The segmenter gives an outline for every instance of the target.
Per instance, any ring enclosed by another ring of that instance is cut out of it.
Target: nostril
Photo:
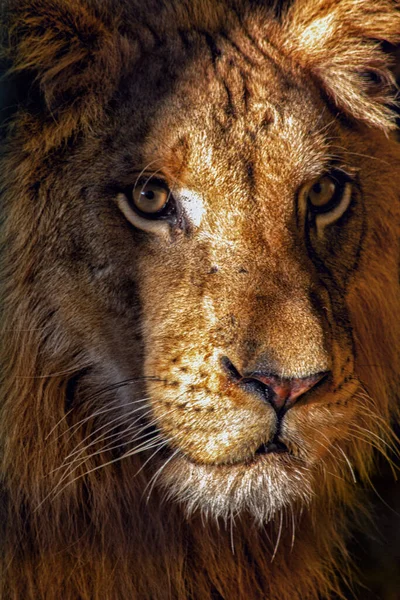
[[[240,387],[249,393],[252,393],[257,395],[265,402],[273,404],[274,392],[272,388],[266,385],[262,382],[256,379],[248,378],[242,378],[238,383]]]
[[[241,380],[242,376],[232,363],[227,356],[222,356],[220,360],[220,363],[223,369],[228,376],[232,381],[237,382]]]
[[[278,415],[280,415],[293,406],[297,399],[326,380],[330,374],[329,372],[320,372],[303,377],[295,378],[285,378],[275,374],[256,371],[247,373],[243,376],[237,369],[227,356],[221,356],[220,361],[221,366],[231,382],[237,384],[248,392],[258,395],[264,401],[268,403],[274,408]]]
[[[247,392],[257,395],[264,401],[274,405],[274,396],[275,394],[273,389],[258,378],[254,377],[243,377],[227,356],[222,356],[220,360],[220,364],[227,375],[230,381],[238,385]]]
[[[286,379],[274,375],[258,373],[254,373],[251,378],[260,381],[268,391],[268,399],[277,412],[285,411],[293,406],[297,399],[301,397],[328,377],[329,373],[325,372],[321,372],[301,378]]]

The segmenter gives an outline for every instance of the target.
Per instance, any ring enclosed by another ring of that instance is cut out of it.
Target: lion
[[[399,298],[400,150],[396,135],[394,50],[400,42],[400,10],[392,0],[295,0],[291,1],[215,0],[5,0],[2,12],[2,52],[10,92],[1,158],[2,307],[0,457],[2,522],[0,595],[3,600],[313,600],[352,596],[358,575],[348,544],[357,532],[371,527],[367,493],[380,456],[393,462],[399,378]]]

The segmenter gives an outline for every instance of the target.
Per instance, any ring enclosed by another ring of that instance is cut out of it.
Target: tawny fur
[[[399,297],[400,151],[395,135],[393,64],[380,43],[400,44],[399,4],[388,0],[297,0],[287,5],[206,0],[155,2],[104,0],[9,0],[4,7],[4,56],[24,93],[9,123],[1,168],[2,214],[2,321],[0,426],[2,531],[0,537],[0,596],[2,600],[190,600],[222,599],[315,600],[349,593],[355,573],[345,546],[350,532],[369,521],[362,491],[373,474],[377,451],[387,456],[395,441],[390,424],[399,417],[395,394],[399,381]],[[262,486],[243,500],[234,499],[218,514],[218,503],[228,491],[230,467],[237,468],[235,484],[244,476],[248,459],[255,451],[264,409],[223,383],[212,360],[213,350],[225,347],[244,365],[252,346],[237,322],[244,324],[260,347],[267,336],[288,373],[296,373],[298,356],[310,372],[329,355],[332,379],[308,404],[293,408],[291,443],[304,461],[297,470],[280,458],[267,508],[261,507]],[[114,173],[139,172],[153,161],[173,183],[198,189],[215,202],[213,214],[203,216],[203,235],[179,252],[160,238],[133,233],[110,198],[116,196]],[[308,239],[322,263],[312,262],[302,236],[293,233],[291,203],[304,178],[317,177],[333,158],[360,176],[360,192],[350,227],[329,249],[311,232]],[[175,461],[150,449],[126,456],[136,443],[120,431],[138,416],[152,421],[170,443],[194,461]],[[274,224],[283,242],[264,251],[271,239],[242,208],[242,198],[258,197],[253,189],[263,189],[272,202],[265,229]],[[207,447],[211,425],[236,436],[234,442]],[[243,99],[229,53],[249,76],[249,98]],[[251,443],[232,416],[253,411]],[[228,81],[230,111],[216,74]],[[287,293],[299,294],[287,315]],[[259,289],[242,276],[251,268]],[[201,495],[201,471],[211,482]],[[318,297],[319,309],[311,305],[311,292]],[[115,449],[101,431],[115,436]],[[279,482],[287,473],[285,493]],[[262,146],[256,157],[251,144]]]

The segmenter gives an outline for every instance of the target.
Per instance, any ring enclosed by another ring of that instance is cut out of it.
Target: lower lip
[[[279,442],[271,442],[267,444],[263,444],[257,449],[255,453],[256,455],[273,454],[280,454],[289,453],[289,451],[285,444],[282,444],[284,443],[277,441]]]

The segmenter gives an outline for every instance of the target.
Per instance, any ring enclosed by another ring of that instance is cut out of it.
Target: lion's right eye
[[[161,215],[166,207],[168,203],[171,193],[166,187],[150,181],[143,184],[139,182],[134,188],[132,192],[132,200],[133,208],[138,210],[143,215],[147,215],[153,218]]]
[[[125,189],[124,193],[119,193],[117,197],[117,203],[120,209],[128,221],[138,229],[163,236],[167,236],[171,226],[176,226],[180,221],[180,214],[177,203],[165,181],[160,179],[143,177],[137,180],[134,186]]]
[[[158,220],[164,220],[173,216],[176,211],[176,204],[170,189],[163,180],[145,178],[147,179],[139,179],[135,184],[132,190],[126,195],[129,197],[130,205],[135,212],[140,216],[147,219]]]

